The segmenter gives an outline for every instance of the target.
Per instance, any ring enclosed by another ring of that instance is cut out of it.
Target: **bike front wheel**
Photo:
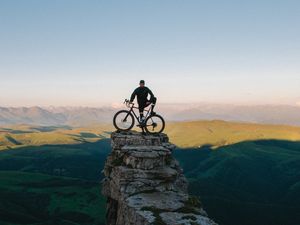
[[[165,126],[165,122],[162,116],[158,115],[155,115],[148,117],[146,121],[145,122],[145,128],[148,133],[160,133],[164,130]]]
[[[134,124],[134,118],[130,111],[124,110],[120,110],[122,111],[117,112],[114,117],[113,119],[113,123],[116,129],[122,131],[127,131],[133,128]]]

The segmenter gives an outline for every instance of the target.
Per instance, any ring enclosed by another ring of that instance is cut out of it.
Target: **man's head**
[[[140,87],[144,87],[145,85],[145,81],[143,80],[141,80],[139,84],[140,84]]]

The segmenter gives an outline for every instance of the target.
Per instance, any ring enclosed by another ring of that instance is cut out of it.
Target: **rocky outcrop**
[[[128,132],[120,133],[114,132],[111,136],[112,152],[108,157],[105,164],[104,173],[106,177],[103,181],[102,188],[103,195],[107,197],[107,225],[148,225],[152,224],[161,225],[165,224],[172,225],[214,225],[215,223],[207,217],[206,213],[201,207],[200,202],[197,198],[189,196],[187,192],[187,181],[178,163],[172,156],[172,151],[176,146],[170,144],[167,135],[163,134],[151,135],[142,135],[136,132]]]

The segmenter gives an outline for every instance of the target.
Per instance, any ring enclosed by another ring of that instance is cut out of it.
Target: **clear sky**
[[[250,104],[257,103],[284,104],[300,104],[300,1],[296,0],[178,0],[101,0],[0,0],[0,106],[63,105],[97,106],[119,102],[128,97],[141,79],[145,79],[147,84],[158,97],[160,102],[213,102]]]

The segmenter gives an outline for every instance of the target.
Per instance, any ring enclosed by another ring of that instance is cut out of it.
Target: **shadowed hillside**
[[[279,225],[295,225],[300,223],[299,215],[300,195],[299,184],[300,172],[300,141],[290,141],[299,139],[299,128],[287,126],[274,126],[253,124],[233,123],[218,121],[200,121],[168,124],[167,131],[173,142],[180,146],[197,146],[197,148],[187,148],[175,151],[175,157],[179,160],[190,183],[190,193],[201,197],[207,211],[210,216],[222,225],[254,225],[258,224]],[[5,225],[24,224],[53,224],[53,221],[60,221],[55,224],[76,224],[75,220],[82,221],[77,224],[102,224],[104,220],[104,200],[99,194],[101,188],[99,182],[103,177],[101,171],[104,165],[104,161],[110,149],[110,140],[106,138],[111,129],[107,127],[74,128],[70,127],[42,127],[22,125],[18,126],[2,127],[0,135],[3,149],[0,153],[0,187],[1,191],[0,200],[0,223]],[[284,140],[267,140],[271,137]],[[92,196],[100,201],[91,201]],[[44,206],[37,207],[40,204]]]
[[[175,151],[175,157],[179,160],[190,183],[190,193],[200,196],[210,216],[223,225],[256,224],[264,224],[277,225],[288,224],[295,225],[299,223],[300,189],[299,190],[300,170],[300,142],[266,140],[264,141],[250,141],[222,147],[212,150],[207,146],[200,148],[179,150]],[[48,145],[36,147],[23,147],[19,149],[0,151],[0,167],[1,175],[0,188],[4,194],[0,196],[1,207],[0,212],[12,216],[4,220],[14,224],[9,218],[31,218],[27,224],[31,224],[35,221],[50,221],[56,218],[61,220],[72,211],[77,212],[89,221],[91,212],[97,209],[99,213],[97,219],[104,221],[104,201],[88,203],[89,196],[98,195],[100,190],[99,181],[102,177],[101,171],[103,167],[105,158],[110,150],[110,140],[103,140],[93,143],[86,143],[75,145]],[[44,206],[35,211],[36,201],[41,201]],[[32,211],[23,211],[26,204]],[[80,186],[88,184],[92,186],[81,189]],[[59,197],[60,201],[55,203],[51,200]],[[65,212],[68,214],[53,214],[57,208],[56,212]],[[67,206],[72,203],[72,210]],[[68,188],[60,189],[67,184]],[[11,206],[7,207],[8,201]],[[73,180],[68,179],[70,176]]]
[[[175,152],[175,156],[180,162],[184,169],[185,174],[190,181],[190,192],[200,196],[209,214],[218,222],[225,225],[236,224],[251,225],[262,224],[283,225],[295,225],[300,223],[300,142],[295,142],[272,140],[266,140],[262,141],[250,141],[222,147],[211,151],[208,146],[201,149],[191,149],[179,150]]]
[[[110,141],[106,139],[92,143],[88,143],[73,145],[50,145],[21,147],[13,150],[4,150],[0,152],[0,224],[7,225],[27,224],[34,225],[58,224],[73,225],[92,225],[90,224],[104,225],[105,211],[105,200],[100,193],[100,181],[102,177],[101,171],[103,167],[106,156],[110,150]]]
[[[65,177],[50,176],[38,173],[28,173],[17,171],[0,171],[0,225],[7,225],[28,224],[41,225],[53,224],[74,225],[88,225],[93,224],[104,225],[104,211],[101,209],[105,207],[105,199],[101,195],[99,189],[99,183],[77,179],[73,179]]]

